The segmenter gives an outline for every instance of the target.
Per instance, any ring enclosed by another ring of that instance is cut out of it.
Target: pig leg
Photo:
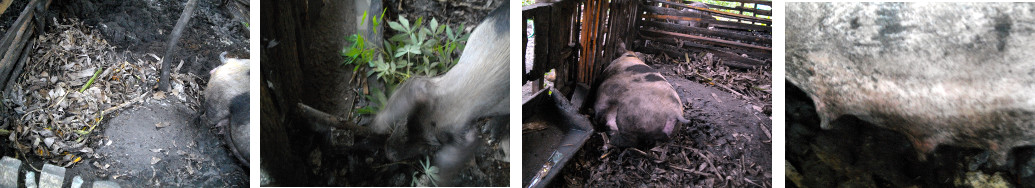
[[[477,140],[477,136],[474,131],[466,131],[460,135],[454,135],[455,139],[454,138],[455,143],[444,146],[436,155],[435,160],[435,164],[439,170],[437,184],[440,186],[453,186],[452,183],[454,183],[453,179],[460,170],[464,168],[473,155],[475,150],[479,147],[481,142]]]

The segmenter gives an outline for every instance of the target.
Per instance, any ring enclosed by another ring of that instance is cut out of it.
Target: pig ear
[[[225,51],[221,53],[220,53],[219,57],[221,64],[223,64],[227,63],[227,60],[226,55],[229,53]]]

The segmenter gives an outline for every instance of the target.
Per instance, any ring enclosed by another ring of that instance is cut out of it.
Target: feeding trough
[[[587,118],[578,114],[576,108],[555,89],[547,88],[537,92],[530,99],[523,101],[522,107],[523,115],[522,119],[523,127],[538,127],[534,130],[527,131],[523,130],[522,135],[523,142],[522,147],[524,154],[522,158],[523,166],[523,187],[544,187],[556,176],[560,174],[561,170],[590,137],[593,132],[592,126]]]

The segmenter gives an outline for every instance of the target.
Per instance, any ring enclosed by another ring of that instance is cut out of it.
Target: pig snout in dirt
[[[201,119],[206,126],[213,126],[218,128],[220,133],[226,133],[228,129],[230,134],[222,136],[228,140],[226,144],[245,166],[247,166],[248,146],[248,96],[249,64],[247,59],[225,58],[226,51],[219,56],[223,64],[210,71],[210,79],[204,91],[204,113]]]
[[[602,75],[603,81],[598,87],[597,98],[594,108],[597,123],[607,125],[610,137],[610,144],[619,147],[633,147],[661,140],[667,140],[680,125],[689,122],[682,115],[683,108],[681,100],[676,92],[664,77],[654,69],[648,66],[632,52],[626,52],[607,67]]]
[[[443,75],[431,78],[423,77],[415,77],[400,84],[385,106],[376,116],[371,128],[376,132],[383,133],[392,132],[388,144],[389,158],[393,158],[393,153],[417,151],[410,148],[428,144],[420,141],[440,142],[442,146],[435,158],[435,164],[440,170],[440,180],[438,185],[449,184],[453,175],[465,166],[480,143],[475,135],[477,129],[471,128],[476,120],[487,118],[498,118],[509,115],[509,39],[509,26],[507,6],[503,6],[491,12],[488,18],[475,28],[470,37],[457,65]],[[506,129],[506,123],[490,123],[490,126],[501,126]],[[400,135],[409,140],[404,143],[397,141]],[[400,123],[404,118],[406,123]]]

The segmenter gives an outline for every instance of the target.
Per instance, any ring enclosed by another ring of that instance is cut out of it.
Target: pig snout
[[[227,146],[238,159],[246,166],[248,166],[249,140],[248,127],[248,93],[249,67],[247,59],[225,58],[225,52],[219,57],[223,64],[210,71],[211,73],[208,84],[203,92],[204,102],[203,106],[204,112],[201,118],[202,123],[206,126],[218,127],[223,132],[229,132],[229,134],[223,136]]]
[[[632,52],[628,52],[608,66],[603,74],[604,80],[598,87],[597,99],[595,107],[597,121],[606,125],[611,135],[611,144],[621,147],[630,147],[659,140],[666,140],[683,124],[688,122],[682,115],[682,104],[676,92],[662,75],[652,68],[646,65]]]
[[[387,145],[390,159],[394,152],[414,152],[416,145],[427,144],[413,140],[429,140],[441,142],[442,147],[436,156],[435,162],[441,171],[438,185],[447,185],[452,182],[452,176],[466,165],[479,144],[471,128],[475,121],[484,118],[495,118],[509,114],[509,23],[507,6],[503,6],[491,12],[488,18],[473,30],[457,65],[443,75],[431,78],[419,77],[408,80],[398,86],[386,105],[376,116],[371,126],[372,130],[379,133],[393,133]],[[410,141],[395,141],[394,137],[401,134]],[[503,126],[506,130],[506,123],[489,126]],[[402,126],[408,131],[399,133]],[[407,123],[400,123],[404,118]]]

